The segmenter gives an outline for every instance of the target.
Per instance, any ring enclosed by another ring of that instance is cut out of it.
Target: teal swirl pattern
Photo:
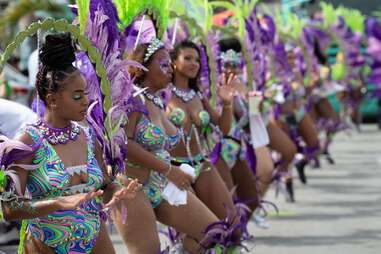
[[[55,252],[60,254],[73,253],[90,253],[93,247],[100,229],[101,221],[100,216],[101,204],[94,199],[84,203],[77,210],[60,210],[46,216],[28,220],[28,224],[27,231],[34,237],[52,248]],[[51,145],[44,139],[40,147],[34,155],[33,163],[41,165],[39,168],[29,173],[27,185],[27,190],[34,200],[53,198],[65,195],[69,195],[74,193],[68,192],[70,180],[70,176],[65,170],[63,163]],[[99,189],[103,182],[103,172],[99,167],[94,154],[94,147],[92,135],[88,130],[83,129],[88,141],[87,150],[87,170],[89,177],[85,187],[82,191],[89,189]],[[29,134],[35,143],[43,137],[36,126],[28,126],[24,131]]]
[[[166,149],[172,147],[180,141],[181,135],[167,136],[159,127],[155,125],[143,114],[137,123],[136,128],[135,141],[141,145],[146,149],[154,154],[158,158],[169,163],[170,163],[170,155]],[[153,208],[157,207],[160,203],[162,199],[162,192],[167,183],[167,179],[164,175],[152,170],[150,174],[149,178],[143,186],[143,190],[149,199],[153,207]]]

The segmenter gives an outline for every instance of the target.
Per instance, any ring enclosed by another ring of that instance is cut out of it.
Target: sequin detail
[[[186,117],[186,114],[184,110],[180,108],[174,108],[169,115],[169,119],[170,119],[172,123],[178,127],[181,127],[183,124]],[[198,114],[198,116],[200,120],[200,127],[207,127],[210,123],[211,118],[208,112],[204,110],[201,110]]]
[[[182,126],[186,116],[185,112],[180,108],[176,108],[169,114],[169,118],[174,125],[178,126]]]
[[[147,150],[153,153],[159,159],[165,161],[169,163],[171,157],[167,150],[171,149],[179,143],[181,139],[181,130],[175,135],[167,135],[157,126],[150,121],[143,113],[136,126],[135,141],[141,145]],[[164,175],[157,172],[152,169],[149,178],[143,185],[143,190],[148,197],[154,209],[156,207],[160,204],[162,198],[161,194],[163,190],[167,183],[167,179]]]
[[[83,204],[77,210],[60,210],[43,217],[36,218],[28,220],[27,232],[53,249],[57,253],[61,254],[68,253],[91,253],[101,226],[100,215],[101,205],[95,198]],[[33,163],[42,165],[36,170],[30,172],[28,176],[27,189],[33,200],[46,199],[72,194],[78,192],[86,192],[92,189],[99,189],[103,182],[103,172],[99,167],[93,152],[94,146],[91,133],[84,129],[88,141],[87,150],[87,164],[88,182],[80,186],[69,186],[71,176],[65,169],[63,163],[53,148],[44,138],[41,146],[37,151],[34,158]],[[42,138],[42,135],[36,127],[28,126],[25,130],[32,138],[35,143]]]
[[[208,126],[210,122],[210,116],[208,112],[204,110],[203,110],[201,111],[200,111],[198,115],[199,115],[201,126],[204,127]]]

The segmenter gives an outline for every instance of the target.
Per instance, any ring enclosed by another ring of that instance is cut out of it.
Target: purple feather
[[[257,158],[255,152],[251,143],[247,142],[246,145],[246,158],[249,166],[252,171],[253,175],[256,176],[257,176],[256,167],[257,169]]]
[[[10,139],[5,136],[0,136],[0,163],[1,167],[3,167],[7,168],[13,163],[26,157],[33,155],[35,151],[39,148],[42,142],[42,140],[38,140],[40,141],[31,145],[27,145],[19,141]]]
[[[261,33],[261,40],[262,44],[271,44],[273,43],[275,38],[276,30],[275,24],[272,18],[268,15],[264,15],[261,19],[258,20],[258,25],[260,29]]]
[[[347,70],[346,75],[344,79],[347,83],[354,79],[360,79],[357,69],[362,66],[365,62],[364,57],[360,54],[361,40],[361,35],[352,32],[350,28],[346,25],[345,20],[341,17],[339,17],[337,22],[331,28],[337,39],[345,56]]]
[[[110,90],[110,94],[113,104],[113,108],[108,112],[104,112],[102,107],[103,99],[100,89],[100,84],[93,67],[86,55],[82,53],[77,56],[77,65],[88,81],[88,89],[91,95],[90,102],[93,103],[89,111],[89,123],[93,127],[102,146],[106,163],[112,166],[114,173],[116,173],[124,170],[124,161],[127,151],[127,149],[123,126],[120,126],[113,137],[111,137],[110,129],[104,125],[105,116],[109,115],[111,121],[114,125],[119,122],[120,117],[125,117],[125,111],[132,96],[133,81],[128,72],[128,66],[142,67],[140,64],[132,61],[123,60],[123,54],[120,48],[120,41],[116,38],[112,41],[109,40],[111,32],[114,34],[117,20],[113,15],[112,7],[103,1],[97,5],[98,9],[94,11],[92,18],[88,22],[86,34],[91,41],[98,49],[102,56],[103,63],[106,68],[106,73],[111,85]],[[112,18],[104,14],[106,9],[110,11]],[[116,36],[112,35],[112,39]]]
[[[45,110],[45,106],[44,102],[40,99],[37,99],[40,97],[36,96],[35,97],[33,100],[31,107],[34,113],[35,112],[36,114],[39,113],[38,116],[40,118],[42,118],[44,116]],[[39,102],[39,106],[38,104]],[[37,112],[38,111],[40,112]]]
[[[108,41],[111,42],[118,41],[119,39],[119,31],[117,25],[119,23],[119,19],[116,8],[115,7],[111,0],[90,0],[90,7],[89,5],[90,13],[90,19],[94,21],[96,10],[100,9],[107,15],[109,19],[108,20],[104,22],[104,24],[107,28],[108,34]]]
[[[368,43],[367,54],[369,59],[370,65],[372,71],[368,78],[368,81],[374,84],[381,86],[381,25],[379,21],[373,18],[368,18],[366,21],[366,34],[368,38]],[[378,97],[380,92],[380,88],[379,87],[373,95]]]
[[[375,18],[367,18],[365,22],[365,32],[368,37],[374,37],[379,41],[381,41],[381,25],[379,21]]]
[[[135,47],[135,45],[141,24],[143,16],[139,16],[127,27],[126,28],[123,34],[121,41],[123,41],[123,45],[122,46],[123,52],[126,51],[130,54]],[[154,24],[151,19],[146,18],[144,21],[141,31],[141,32],[138,44],[147,43],[151,42],[153,38],[157,37],[156,30]]]
[[[222,149],[222,143],[220,142],[218,142],[214,147],[211,153],[210,154],[210,160],[213,165],[215,165],[219,159]]]
[[[200,51],[200,60],[201,64],[200,77],[201,89],[203,93],[203,95],[207,97],[208,98],[210,98],[211,95],[210,88],[209,70],[208,63],[208,58],[206,52],[205,46],[204,45],[200,45],[199,47]]]
[[[39,139],[39,141],[31,145],[27,145],[19,141],[15,140],[11,140],[4,136],[0,136],[0,170],[4,170],[6,177],[10,180],[5,187],[7,190],[14,189],[19,196],[23,195],[21,188],[20,182],[17,172],[10,169],[13,167],[20,167],[26,170],[33,170],[37,169],[40,165],[30,165],[18,164],[17,161],[33,155],[40,146],[43,139]]]

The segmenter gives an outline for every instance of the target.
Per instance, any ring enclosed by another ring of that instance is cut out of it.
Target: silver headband
[[[144,58],[143,62],[146,63],[154,53],[158,50],[162,48],[164,48],[164,43],[159,40],[160,39],[154,38],[150,43],[147,49],[147,51],[144,57]]]
[[[223,64],[224,63],[230,63],[238,65],[241,63],[241,55],[242,54],[238,53],[232,49],[230,49],[225,52],[223,52],[220,54],[220,58]]]

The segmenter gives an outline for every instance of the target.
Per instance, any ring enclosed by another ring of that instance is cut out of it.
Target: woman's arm
[[[233,119],[233,110],[231,102],[223,104],[222,111],[220,115],[210,104],[208,100],[204,98],[203,100],[202,98],[203,105],[206,111],[210,114],[212,123],[218,125],[223,134],[223,135],[227,135],[230,131],[231,125],[231,123]]]
[[[102,191],[93,192],[62,197],[58,197],[53,199],[48,199],[36,201],[20,198],[16,200],[2,202],[2,207],[4,218],[7,220],[15,220],[28,219],[42,217],[61,209],[75,209],[80,204],[97,196],[101,195]],[[16,194],[20,197],[24,197],[29,172],[21,167],[13,167],[12,170],[14,170],[18,178],[21,189],[21,193]],[[25,133],[18,137],[18,140],[25,144],[32,145],[33,141],[29,134]],[[31,155],[14,163],[17,164],[32,165],[34,155]]]
[[[24,201],[20,199],[19,201],[3,202],[2,204],[4,219],[7,221],[26,219],[30,219],[40,217],[47,216],[47,215],[56,211],[60,209],[60,202],[56,199],[47,200],[32,202],[34,201]]]

